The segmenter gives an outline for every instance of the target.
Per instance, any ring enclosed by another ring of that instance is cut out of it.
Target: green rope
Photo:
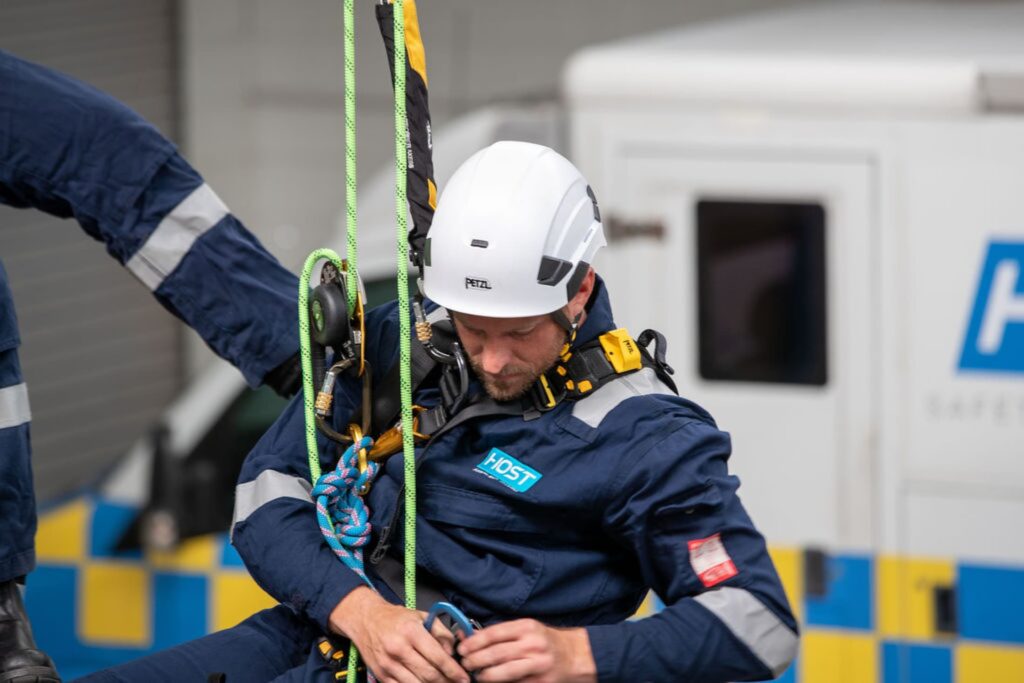
[[[349,312],[350,316],[355,309],[357,292],[357,246],[356,242],[357,226],[356,135],[355,117],[356,113],[354,31],[354,19],[353,0],[345,0],[343,13],[344,21],[344,69],[346,180],[346,225],[348,270],[346,283]]]
[[[331,261],[340,271],[343,263],[337,253],[330,249],[322,248],[314,251],[307,257],[299,281],[298,306],[300,353],[303,387],[306,445],[311,481],[314,485],[321,475],[316,437],[317,430],[314,411],[316,388],[314,384],[310,344],[309,298],[311,273],[316,263],[323,258]]]
[[[394,0],[394,40],[395,148],[397,251],[397,279],[400,331],[400,374],[405,492],[405,554],[404,558],[406,607],[416,610],[416,544],[415,533],[416,501],[415,456],[412,417],[410,339],[411,334],[408,283],[407,202],[406,192],[407,166],[406,71],[404,0]]]
[[[410,338],[411,334],[408,282],[408,264],[406,176],[407,170],[406,67],[405,25],[403,0],[393,0],[394,10],[395,117],[396,173],[397,279],[399,315],[401,410],[405,480],[405,581],[406,607],[416,609],[415,573],[415,528],[416,500],[415,463],[412,417]],[[356,246],[356,150],[355,127],[355,77],[353,0],[344,0],[345,108],[346,179],[347,287],[349,314],[354,313],[357,291]],[[329,259],[341,272],[342,260],[332,249],[317,249],[307,257],[299,282],[299,330],[305,416],[306,444],[311,480],[314,485],[321,475],[316,437],[315,392],[310,345],[309,299],[312,270],[319,259]],[[346,679],[348,683],[356,683],[359,654],[353,643],[349,650]]]
[[[355,116],[356,106],[355,84],[354,21],[353,0],[345,0],[343,5],[344,33],[344,59],[346,182],[346,226],[348,263],[347,278],[347,294],[349,315],[355,311],[357,293],[357,192]],[[349,647],[346,683],[356,683],[359,654],[353,642]]]

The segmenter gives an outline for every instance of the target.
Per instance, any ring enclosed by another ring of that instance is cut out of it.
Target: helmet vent
[[[553,286],[559,283],[571,269],[572,265],[569,261],[547,256],[542,256],[537,278],[538,283],[542,285]]]
[[[477,239],[473,239],[471,242],[471,246],[474,247],[485,249],[489,246],[489,242],[487,240]]]
[[[589,184],[586,189],[588,195],[592,202],[593,208],[594,220],[600,223],[601,219],[600,213],[596,196]]]

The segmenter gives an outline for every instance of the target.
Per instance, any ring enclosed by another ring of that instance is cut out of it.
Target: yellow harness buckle
[[[625,328],[620,328],[601,335],[599,339],[601,345],[609,362],[616,373],[620,374],[635,370],[639,370],[642,366],[642,357],[636,343]]]

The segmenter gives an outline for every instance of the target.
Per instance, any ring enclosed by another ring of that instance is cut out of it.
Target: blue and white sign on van
[[[479,471],[520,493],[527,491],[543,476],[540,472],[524,464],[510,455],[497,448],[492,448],[486,457],[475,469]]]
[[[993,241],[989,244],[963,346],[959,366],[961,370],[1024,373],[1024,242]]]

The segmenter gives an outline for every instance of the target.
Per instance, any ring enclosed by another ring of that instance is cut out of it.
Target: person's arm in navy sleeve
[[[309,468],[305,453],[303,403],[298,396],[251,452],[243,466],[236,494],[232,541],[255,580],[271,595],[293,607],[321,626],[352,639],[373,671],[387,680],[448,680],[468,683],[469,677],[452,658],[453,636],[437,621],[431,635],[423,627],[424,614],[387,602],[336,557],[321,535],[310,490]],[[367,339],[373,343],[367,354],[380,375],[387,371],[387,364],[372,362],[394,357],[397,338],[396,307],[392,305],[373,310],[367,316]],[[334,411],[341,420],[334,427],[342,426],[362,396],[357,382],[343,375],[336,386]],[[322,471],[332,468],[338,451],[318,434]]]
[[[166,138],[140,116],[111,97],[65,75],[0,51],[0,202],[19,208],[32,207],[60,217],[74,217],[88,234],[105,243],[108,252],[138,278],[168,310],[192,327],[216,353],[238,367],[252,387],[267,382],[283,394],[297,389],[294,358],[297,351],[297,279],[263,248]]]
[[[310,471],[305,449],[304,398],[300,395],[292,400],[284,412],[252,450],[243,465],[235,495],[235,508],[231,539],[256,582],[276,599],[288,604],[325,628],[328,624],[330,613],[343,597],[364,582],[335,556],[320,532],[311,495]],[[333,468],[334,463],[321,457],[323,472]],[[321,453],[336,452],[320,438]],[[335,410],[349,410],[342,402]]]
[[[731,451],[728,435],[701,421],[681,418],[680,425],[629,468],[629,476],[608,508],[605,520],[609,531],[624,544],[624,552],[635,553],[647,583],[667,605],[663,611],[648,618],[616,624],[587,627],[599,681],[730,681],[770,679],[781,674],[796,655],[798,630],[763,540],[737,498],[738,479],[728,474],[726,462]]]

